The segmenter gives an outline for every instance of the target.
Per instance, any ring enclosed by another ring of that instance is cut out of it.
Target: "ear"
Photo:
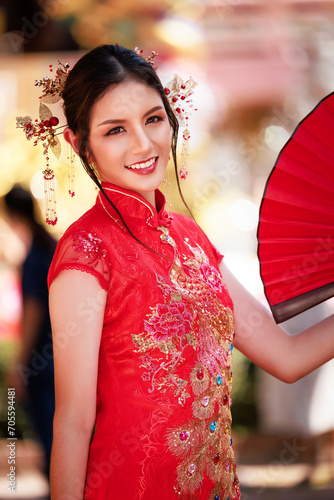
[[[78,145],[79,140],[78,138],[69,127],[66,127],[63,132],[64,139],[70,144],[77,155],[80,156],[79,154],[79,150]],[[89,162],[93,162],[94,161],[90,153],[88,156],[88,160]]]
[[[66,127],[63,132],[63,136],[67,143],[68,142],[69,143],[77,155],[79,156],[79,152],[78,145],[79,140],[77,137],[69,127]]]

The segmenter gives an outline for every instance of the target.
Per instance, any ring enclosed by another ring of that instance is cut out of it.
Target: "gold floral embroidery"
[[[180,460],[177,470],[175,490],[181,497],[196,498],[196,494],[200,489],[205,473],[213,484],[209,498],[215,500],[240,499],[240,491],[235,471],[235,465],[231,434],[230,396],[232,379],[233,314],[230,308],[223,305],[217,294],[222,292],[225,286],[221,277],[217,270],[211,266],[205,253],[198,245],[192,246],[187,238],[185,242],[194,256],[179,256],[174,240],[170,237],[167,228],[162,228],[162,241],[174,247],[175,259],[170,271],[170,283],[163,277],[157,274],[157,283],[164,297],[164,302],[154,306],[144,323],[145,331],[139,335],[132,336],[136,352],[141,354],[141,367],[145,370],[141,378],[149,383],[148,392],[174,390],[174,395],[182,406],[191,398],[193,419],[180,426],[169,430],[166,437],[169,451]],[[185,359],[185,352],[189,348],[193,349],[196,360],[187,380],[178,376],[178,367],[182,365]]]
[[[208,380],[202,375],[205,371],[203,366],[197,364],[191,378],[193,391],[199,393],[192,405],[194,418],[185,425],[170,430],[167,436],[167,440],[170,451],[177,457],[182,460],[177,469],[177,480],[176,491],[181,495],[189,494],[194,495],[201,484],[205,472],[214,485],[209,498],[223,500],[238,498],[238,482],[235,472],[234,453],[231,438],[230,387],[230,371],[226,373],[227,384],[224,384],[220,375],[210,378],[209,383],[206,389],[206,381],[202,386],[203,391],[199,389],[198,378],[203,381]]]
[[[174,388],[174,394],[178,399],[179,402],[182,406],[190,396],[187,390],[188,382],[177,375],[176,367],[184,362],[183,353],[189,346],[194,347],[198,344],[194,332],[195,312],[191,306],[187,308],[180,295],[173,292],[161,276],[157,276],[157,280],[162,286],[163,292],[167,300],[164,304],[157,304],[152,310],[151,314],[144,323],[145,327],[145,332],[139,335],[131,335],[136,348],[134,352],[143,353],[156,349],[166,356],[153,358],[148,355],[141,356],[142,366],[146,370],[142,376],[143,379],[151,383],[149,392],[154,392],[155,389],[164,392],[170,388]]]

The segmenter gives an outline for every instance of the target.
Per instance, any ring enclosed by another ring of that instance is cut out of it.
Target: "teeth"
[[[126,166],[126,168],[135,169],[140,169],[149,168],[147,167],[152,166],[156,159],[157,158],[154,158],[144,163],[140,163],[133,165]]]

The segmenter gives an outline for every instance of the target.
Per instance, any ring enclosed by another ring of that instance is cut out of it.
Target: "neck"
[[[152,206],[156,208],[155,191],[150,191],[152,192],[143,192],[145,193],[140,192],[137,194],[141,194],[145,200],[149,202]]]
[[[132,192],[139,194],[141,196],[148,202],[156,209],[157,209],[156,204],[156,194],[155,190],[147,192],[135,191]],[[126,189],[131,191],[131,189],[122,187],[104,180],[101,180],[102,187],[103,185],[112,184],[115,188],[119,187],[121,189]]]

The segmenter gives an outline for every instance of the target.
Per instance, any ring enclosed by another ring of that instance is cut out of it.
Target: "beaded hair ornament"
[[[55,184],[55,174],[49,163],[49,150],[59,159],[61,152],[61,144],[58,135],[62,134],[63,130],[67,125],[58,126],[59,120],[51,111],[47,105],[61,101],[64,88],[70,70],[69,63],[64,64],[58,60],[58,66],[56,70],[54,79],[48,76],[40,80],[35,80],[35,86],[42,88],[42,94],[39,98],[40,102],[39,109],[39,119],[33,120],[30,116],[16,117],[16,128],[22,128],[28,140],[34,139],[33,145],[42,144],[47,166],[43,171],[45,202],[45,219],[47,223],[54,226],[58,220],[56,209]],[[191,76],[186,82],[180,76],[175,74],[173,79],[163,88],[173,111],[178,119],[180,127],[184,127],[181,154],[182,160],[179,174],[181,178],[186,179],[188,172],[189,142],[190,136],[188,125],[188,121],[193,105],[190,97],[197,84]],[[71,197],[75,196],[74,185],[74,166],[71,148],[71,152],[68,156],[68,179],[69,183],[68,190]],[[134,52],[154,67],[154,58],[159,54],[154,51],[148,58],[143,58],[143,51],[135,47]],[[49,68],[51,73],[55,70],[50,64]]]

